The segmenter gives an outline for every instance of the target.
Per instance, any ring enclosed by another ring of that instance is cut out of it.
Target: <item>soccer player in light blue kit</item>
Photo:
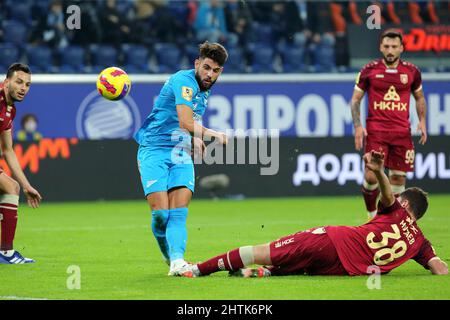
[[[191,156],[192,143],[195,149],[203,153],[205,146],[203,138],[214,138],[223,144],[227,144],[227,135],[207,128],[201,125],[201,118],[207,106],[207,100],[210,94],[210,89],[221,73],[228,56],[226,49],[221,44],[205,42],[199,46],[199,56],[195,61],[195,69],[187,70],[181,70],[169,77],[162,88],[151,112],[135,136],[135,140],[139,143],[137,158],[144,193],[152,211],[152,230],[161,251],[166,261],[170,266],[169,275],[180,275],[188,268],[188,264],[184,259],[187,237],[186,223],[188,212],[188,207],[194,191],[195,179],[193,162]]]

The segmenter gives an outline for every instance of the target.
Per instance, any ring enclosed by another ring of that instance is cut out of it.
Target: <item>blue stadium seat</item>
[[[124,61],[125,67],[127,72],[132,73],[147,73],[149,69],[149,51],[146,47],[141,45],[123,44],[122,47],[122,51],[124,54]]]
[[[45,46],[34,46],[30,45],[26,47],[28,62],[33,73],[46,73],[51,71],[53,67],[53,63],[52,50]]]
[[[118,62],[117,57],[117,50],[113,46],[105,45],[97,45],[95,44],[90,46],[90,50],[92,58],[92,67],[95,72],[100,71],[107,67],[116,66]]]
[[[157,63],[157,71],[155,72],[162,73],[170,73],[175,72],[180,69],[180,65],[182,56],[180,49],[176,45],[169,43],[155,43],[154,47]]]
[[[331,72],[335,71],[336,67],[335,63],[335,59],[334,40],[328,37],[323,37],[320,44],[317,46],[313,52],[313,62],[316,72]]]
[[[60,62],[59,73],[83,73],[85,66],[85,51],[82,47],[78,46],[69,46],[60,51]]]
[[[21,23],[16,21],[9,20],[3,22],[3,33],[4,31],[3,41],[11,43],[22,46],[26,44],[28,33],[27,29],[25,25]]]
[[[274,65],[275,51],[271,46],[261,43],[255,44],[249,44],[247,48],[248,48],[251,58],[251,66],[252,72],[257,73],[275,73]]]
[[[8,43],[0,43],[0,66],[6,68],[6,69],[13,63],[18,61],[19,59],[19,51],[15,45]]]
[[[194,62],[196,58],[197,60],[199,53],[199,49],[198,45],[191,44],[187,44],[184,49],[184,51],[187,57],[188,61],[188,62],[191,66]]]
[[[16,2],[14,5],[10,6],[9,10],[10,12],[10,19],[16,21],[20,22],[29,26],[31,25],[31,6],[29,3],[25,2]]]
[[[305,55],[305,48],[300,46],[290,45],[279,46],[279,51],[282,61],[283,68],[283,72],[288,73],[296,73],[305,71],[304,59]]]
[[[263,43],[272,45],[274,42],[274,36],[273,31],[271,25],[254,22],[253,24],[252,22],[252,28],[254,36],[254,42]]]
[[[228,51],[228,59],[225,65],[225,72],[228,73],[244,73],[246,70],[246,66],[244,56],[241,49],[239,48],[229,48]]]

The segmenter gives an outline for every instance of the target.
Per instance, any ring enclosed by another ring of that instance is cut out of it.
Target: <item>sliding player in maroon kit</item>
[[[412,93],[416,101],[416,107],[419,119],[418,129],[421,133],[420,144],[425,144],[427,139],[426,126],[426,103],[422,87],[421,74],[416,66],[400,59],[400,55],[403,51],[402,34],[394,29],[388,29],[381,36],[380,48],[383,58],[372,62],[363,67],[357,78],[351,102],[351,109],[355,132],[355,150],[361,150],[365,138],[365,151],[382,149],[386,157],[386,166],[389,170],[389,179],[394,193],[399,194],[405,189],[406,173],[413,170],[415,152],[410,130],[409,113],[410,98]],[[374,174],[369,170],[365,170],[362,192],[369,217],[372,218],[376,212],[376,201],[380,191]],[[361,125],[360,108],[360,103],[366,91],[368,95],[368,115],[365,128]]]
[[[25,97],[30,89],[31,81],[31,73],[29,67],[23,64],[15,63],[8,68],[6,80],[0,86],[0,138],[1,152],[7,163],[13,175],[14,179],[5,174],[0,167],[0,209],[1,231],[0,254],[0,264],[16,264],[31,263],[35,260],[25,258],[17,251],[13,250],[13,244],[17,223],[17,214],[20,189],[21,187],[27,199],[28,204],[33,208],[37,208],[41,200],[39,192],[31,186],[23,172],[13,149],[12,130],[12,124],[16,113],[15,102],[21,102]]]
[[[187,271],[178,275],[188,277],[205,276],[218,271],[229,270],[231,275],[247,277],[258,277],[301,274],[318,275],[362,275],[371,274],[374,266],[379,268],[380,273],[385,274],[412,258],[431,272],[439,275],[448,274],[447,264],[437,257],[429,241],[425,238],[416,221],[423,216],[428,206],[427,194],[419,188],[407,188],[397,199],[393,194],[388,178],[384,172],[384,154],[372,151],[363,155],[366,166],[375,176],[380,186],[381,196],[377,214],[370,222],[357,227],[343,226],[331,226],[314,228],[281,238],[268,244],[240,247],[193,266]],[[243,268],[252,264],[266,265],[255,269]]]

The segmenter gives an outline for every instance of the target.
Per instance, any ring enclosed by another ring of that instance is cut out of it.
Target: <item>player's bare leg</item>
[[[168,275],[183,275],[187,270],[189,274],[191,272],[187,269],[189,265],[184,259],[184,255],[186,247],[187,237],[187,229],[186,224],[188,212],[188,206],[191,200],[192,196],[191,190],[185,187],[177,187],[170,190],[168,194],[169,202],[169,217],[166,231],[167,241],[169,245],[170,270]]]
[[[13,243],[15,235],[18,217],[17,214],[19,198],[20,188],[19,184],[13,179],[1,171],[0,176],[0,211],[1,231],[0,254],[0,263],[17,264],[35,262],[31,259],[23,258],[20,254],[13,249]]]
[[[405,190],[406,180],[406,173],[402,171],[396,170],[389,170],[389,180],[391,185],[392,191],[395,195],[400,194]]]
[[[265,277],[270,276],[270,270],[262,266],[268,266],[272,264],[270,256],[270,244],[261,244],[263,245],[249,246],[245,246],[238,248],[232,250],[212,258],[202,263],[200,263],[191,267],[192,273],[191,277],[205,276],[215,272],[228,270],[231,276],[246,277]],[[244,268],[254,264],[263,265],[257,268]]]
[[[169,199],[168,194],[166,191],[156,192],[152,193],[147,196],[147,201],[151,209],[152,213],[152,230],[161,252],[162,253],[167,264],[171,263],[170,262],[169,255],[169,248],[166,237],[166,229],[169,217]]]
[[[376,205],[378,196],[380,192],[379,189],[378,182],[374,173],[368,170],[365,170],[363,184],[362,188],[362,192],[366,208],[369,219],[373,218],[377,211]]]

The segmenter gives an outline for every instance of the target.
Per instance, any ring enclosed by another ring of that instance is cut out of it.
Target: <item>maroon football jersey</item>
[[[7,105],[5,94],[3,87],[4,87],[3,83],[0,83],[0,133],[4,131],[8,130],[12,128],[13,121],[15,117],[16,113],[16,109],[14,105],[10,106]]]
[[[369,131],[395,131],[399,132],[410,131],[409,112],[411,93],[420,90],[422,87],[421,73],[417,67],[411,63],[400,60],[396,68],[388,68],[381,58],[365,65],[357,76],[355,89],[368,93],[368,114],[366,122],[366,129]]]
[[[428,261],[436,256],[431,244],[424,236],[422,232],[415,222],[397,200],[396,200],[392,206],[385,208],[379,204],[378,212],[374,219],[363,225],[354,227],[346,226],[327,226],[326,230],[334,245],[338,254],[340,260],[344,267],[350,275],[359,275],[368,274],[368,266],[378,266],[381,273],[387,273],[410,259],[414,259],[428,270]]]

